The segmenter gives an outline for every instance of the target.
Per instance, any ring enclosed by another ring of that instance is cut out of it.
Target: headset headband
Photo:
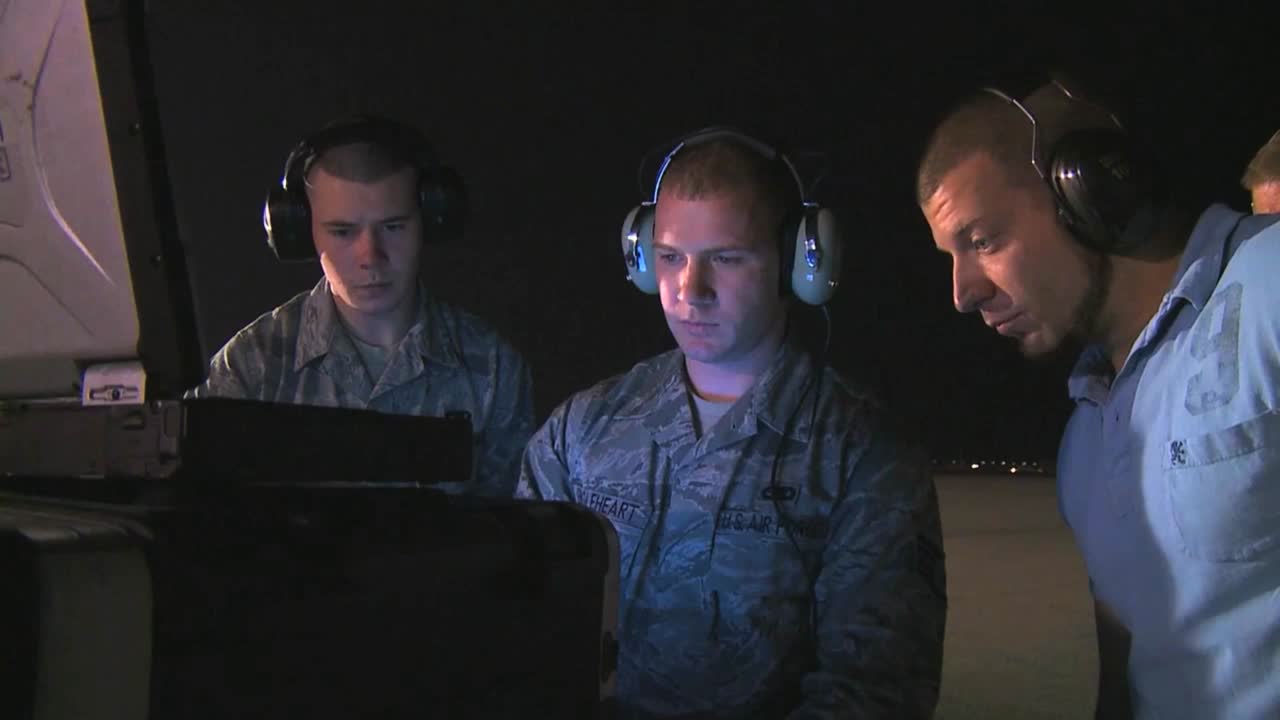
[[[420,172],[427,171],[438,164],[432,148],[418,131],[395,121],[383,117],[365,115],[337,122],[303,139],[297,144],[287,160],[282,185],[286,190],[292,190],[290,183],[295,177],[299,182],[303,182],[313,163],[328,150],[350,144],[363,143],[373,143],[385,146],[395,151]]]
[[[1039,146],[1040,138],[1039,123],[1033,112],[1021,101],[996,87],[983,87],[982,91],[992,94],[1013,105],[1027,118],[1031,125],[1032,131],[1031,164],[1041,179],[1047,181],[1048,177],[1042,165]],[[1124,127],[1115,114],[1098,104],[1085,98],[1076,96],[1058,78],[1051,78],[1050,83],[1056,88],[1070,101],[1083,103],[1092,107],[1107,116],[1119,130],[1124,131]]]
[[[808,199],[805,186],[795,166],[786,154],[743,131],[727,126],[713,126],[694,132],[679,139],[674,146],[665,156],[660,166],[653,184],[651,203],[656,205],[664,175],[677,154],[684,148],[723,138],[728,138],[747,146],[770,162],[781,162],[796,184],[802,203],[806,203]]]

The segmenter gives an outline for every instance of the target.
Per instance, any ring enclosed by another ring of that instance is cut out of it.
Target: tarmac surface
[[[949,606],[941,697],[935,718],[942,720],[1082,719],[1091,717],[1096,685],[1096,653],[1092,607],[1085,571],[1070,534],[1058,514],[1053,477],[1022,475],[937,475],[935,479],[940,498],[948,576]]]

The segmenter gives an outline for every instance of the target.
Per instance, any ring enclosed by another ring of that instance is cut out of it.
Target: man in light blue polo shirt
[[[1060,507],[1084,556],[1096,604],[1100,665],[1097,718],[1280,718],[1280,227],[1275,216],[1245,216],[1217,204],[1196,217],[1177,211],[1152,160],[1109,113],[1059,78],[1020,101],[995,89],[981,92],[953,111],[934,131],[919,167],[918,199],[938,249],[952,257],[955,308],[980,313],[989,326],[1018,342],[1024,354],[1033,358],[1084,345],[1068,387],[1077,405],[1061,444],[1058,473]]]

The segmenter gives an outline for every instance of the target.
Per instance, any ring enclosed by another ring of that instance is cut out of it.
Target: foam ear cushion
[[[654,209],[652,203],[647,202],[633,208],[628,214],[623,222],[621,236],[621,247],[627,271],[627,278],[639,289],[648,294],[658,294],[658,284],[653,254],[653,237]]]
[[[834,213],[828,209],[814,206],[806,209],[795,231],[794,241],[786,244],[795,248],[791,264],[790,288],[795,297],[809,305],[822,305],[830,301],[838,287],[843,261],[843,242]]]

